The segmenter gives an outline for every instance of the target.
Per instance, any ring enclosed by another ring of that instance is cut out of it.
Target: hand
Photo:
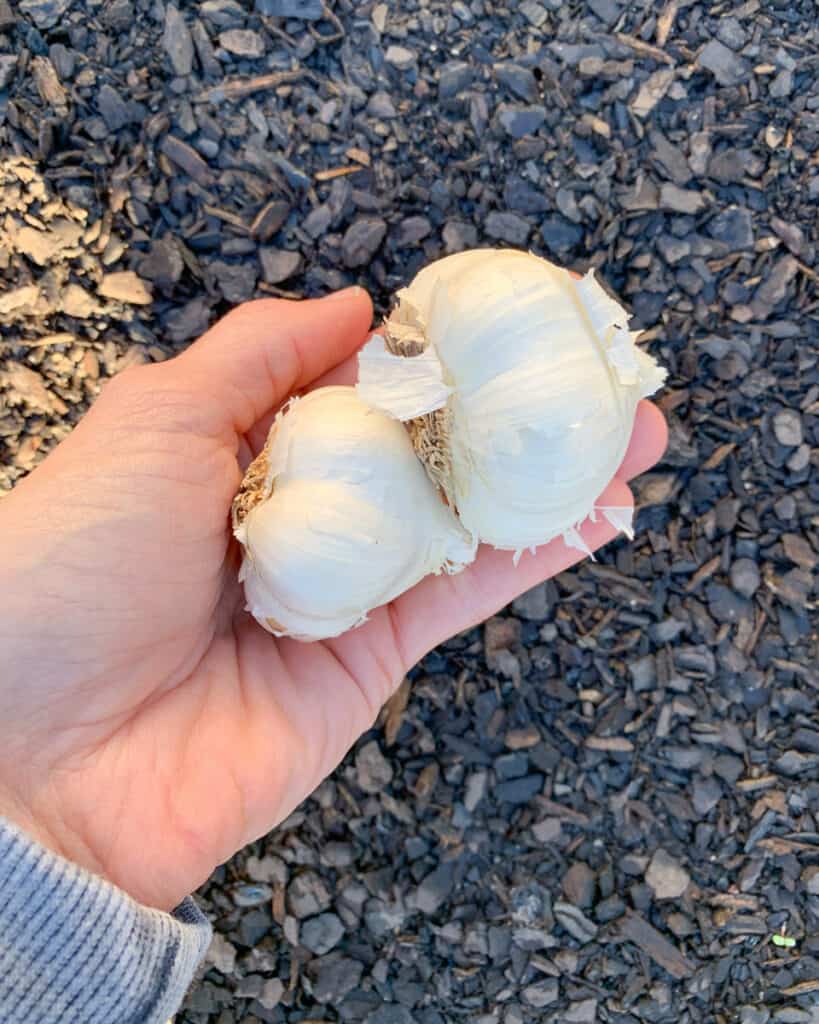
[[[57,852],[106,877],[146,904],[171,909],[239,848],[270,830],[331,772],[414,663],[440,641],[489,616],[518,594],[581,557],[558,540],[513,567],[511,555],[486,549],[463,575],[428,578],[357,629],[322,644],[273,639],[246,615],[237,579],[238,553],[229,533],[229,508],[245,467],[260,448],[275,409],[295,390],[353,378],[352,355],[364,340],[373,314],[365,292],[357,288],[316,302],[261,300],[236,309],[187,351],[167,363],[130,369],[109,383],[75,431],[0,504],[0,811]],[[610,506],[632,502],[626,481],[655,462],[665,446],[665,426],[657,409],[643,402],[626,459],[603,499]],[[595,548],[614,537],[610,525],[600,520],[582,530],[589,547]]]

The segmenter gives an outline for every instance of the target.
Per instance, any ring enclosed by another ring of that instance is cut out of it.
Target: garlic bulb
[[[242,578],[249,612],[271,633],[316,640],[337,635],[363,621],[370,610],[393,599],[429,573],[455,572],[473,559],[476,545],[442,500],[416,457],[406,429],[399,422],[368,407],[351,388],[329,386],[292,401],[272,425],[264,451],[252,464],[233,505],[234,533],[243,546]]]
[[[660,387],[666,373],[634,344],[636,336],[627,330],[628,313],[594,280],[593,271],[577,282],[567,271],[531,254],[509,250],[475,250],[450,256],[425,267],[399,296],[395,311],[359,355],[358,394],[369,404],[407,423],[419,456],[468,531],[483,542],[519,553],[561,535],[573,546],[582,546],[577,529],[613,476],[627,449],[639,399]],[[599,510],[621,529],[623,510]]]

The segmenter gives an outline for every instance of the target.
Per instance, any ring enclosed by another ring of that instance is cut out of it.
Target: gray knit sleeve
[[[0,817],[0,1022],[13,1024],[164,1024],[177,1010],[210,943],[211,927],[191,899],[187,899],[171,914],[141,906],[121,890],[45,849]]]

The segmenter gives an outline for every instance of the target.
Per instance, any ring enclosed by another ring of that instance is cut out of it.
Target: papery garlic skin
[[[414,585],[427,574],[457,571],[474,559],[476,544],[444,503],[416,457],[404,425],[366,405],[351,388],[329,386],[292,401],[273,423],[264,452],[246,474],[244,487],[234,502],[234,533],[244,548],[241,572],[249,612],[270,632],[313,641],[333,637],[363,622],[370,610],[386,603]]]
[[[435,448],[439,466],[431,475],[441,485],[464,526],[483,542],[519,553],[563,534],[569,543],[615,473],[628,446],[638,401],[660,387],[666,373],[634,344],[635,336],[626,329],[628,315],[595,281],[592,273],[576,282],[567,271],[531,254],[510,250],[474,250],[450,256],[425,267],[399,296],[398,308],[360,354],[358,393],[370,404],[411,423],[423,442],[426,429],[417,418],[429,414],[425,424],[436,432]],[[408,409],[407,390],[401,383],[412,367],[412,393],[418,400]],[[435,368],[423,383],[420,357]]]

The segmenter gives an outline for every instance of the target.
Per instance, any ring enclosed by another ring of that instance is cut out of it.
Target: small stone
[[[771,1018],[769,1010],[765,1007],[747,1005],[740,1008],[740,1013],[739,1024],[768,1024]]]
[[[545,844],[555,843],[560,837],[562,833],[562,824],[558,818],[548,818],[536,823],[532,827],[532,832],[535,839],[539,842]]]
[[[662,234],[656,240],[656,247],[666,262],[673,266],[690,255],[691,251],[691,243],[684,239],[679,239],[672,235]]]
[[[220,260],[216,260],[207,265],[206,278],[214,287],[218,288],[224,298],[230,303],[237,304],[247,301],[252,297],[255,289],[258,275],[256,266],[249,262],[245,262],[233,264]]]
[[[473,773],[468,777],[464,797],[464,805],[467,811],[471,813],[475,811],[485,796],[486,794],[489,776],[487,772],[482,771]]]
[[[548,17],[548,13],[544,6],[532,0],[522,0],[518,8],[523,15],[532,26],[539,29],[545,22]],[[552,9],[556,9],[554,6],[554,0],[552,0]]]
[[[452,891],[455,866],[453,862],[445,862],[426,876],[417,888],[415,895],[415,907],[424,914],[435,914],[446,901]]]
[[[526,754],[518,752],[514,752],[498,756],[494,762],[494,768],[497,779],[512,779],[521,777],[526,774],[529,766],[529,760]]]
[[[324,5],[322,0],[256,0],[255,7],[260,14],[270,17],[287,18],[310,21],[321,20],[324,16]]]
[[[358,749],[355,756],[355,763],[358,786],[367,793],[380,793],[391,783],[393,776],[393,769],[389,762],[383,755],[377,741],[372,740]]]
[[[153,298],[145,282],[140,279],[132,270],[105,274],[97,291],[100,296],[125,303],[139,305],[148,305],[152,303]]]
[[[287,250],[281,250],[270,248],[260,248],[259,254],[264,281],[270,284],[277,284],[295,275],[301,269],[302,259],[300,253]]]
[[[561,1024],[596,1024],[598,1017],[597,1013],[598,1001],[596,998],[589,998],[571,1003],[568,1009],[561,1014]]]
[[[797,447],[803,442],[803,432],[802,421],[799,413],[791,409],[782,409],[773,416],[773,430],[777,441],[785,447]]]
[[[293,188],[299,191],[305,192],[312,187],[312,180],[310,176],[286,158],[280,153],[274,153],[273,158],[275,163],[285,176],[287,183]]]
[[[398,248],[404,248],[416,246],[432,232],[432,226],[425,216],[418,215],[409,217],[402,221],[397,230],[391,237]]]
[[[759,569],[755,561],[748,558],[739,558],[732,564],[730,573],[731,587],[745,598],[751,598],[756,592],[760,584],[761,579]]]
[[[524,247],[531,231],[531,227],[528,221],[514,213],[492,211],[488,215],[484,225],[484,230],[490,237],[507,243],[514,246]]]
[[[621,897],[615,893],[609,897],[599,902],[595,908],[595,918],[601,924],[605,924],[618,919],[625,913],[626,907],[625,903]]]
[[[138,269],[141,276],[163,289],[170,290],[180,279],[184,269],[184,262],[177,246],[169,239],[159,239],[153,241],[149,252],[138,264]]]
[[[223,29],[244,27],[247,17],[247,11],[235,0],[205,0],[199,6],[198,10],[199,16],[211,24]]]
[[[170,4],[166,7],[164,31],[162,39],[162,45],[171,62],[175,73],[180,76],[186,76],[190,74],[193,66],[194,48],[192,38],[183,14],[174,5]]]
[[[219,33],[219,43],[222,48],[233,55],[242,58],[257,59],[263,56],[265,52],[265,42],[257,32],[247,29],[230,29]]]
[[[594,940],[598,931],[597,925],[592,921],[578,908],[566,902],[559,902],[554,904],[554,914],[557,921],[566,931],[580,943],[585,944]]]
[[[559,257],[565,258],[576,246],[582,242],[584,233],[582,227],[571,223],[560,216],[554,215],[546,218],[540,226],[540,232],[544,243],[550,251]]]
[[[549,202],[542,191],[532,186],[528,181],[517,175],[511,175],[505,183],[503,196],[505,205],[510,209],[526,214],[536,214],[546,212],[549,208]]]
[[[720,18],[717,24],[717,29],[716,34],[718,39],[733,50],[741,50],[747,41],[747,33],[737,18],[729,16]]]
[[[750,76],[751,72],[747,63],[721,42],[717,39],[711,39],[699,55],[699,62],[700,66],[711,72],[721,86],[735,86],[747,80]]]
[[[603,23],[607,28],[611,28],[619,18],[622,9],[620,4],[615,0],[587,0],[590,9]]]
[[[236,960],[236,949],[220,932],[214,932],[206,957],[206,963],[225,975],[230,976],[234,972]]]
[[[288,869],[286,864],[278,857],[268,855],[260,858],[250,855],[245,864],[246,876],[256,882],[271,883],[282,885],[286,884],[288,877]]]
[[[322,879],[315,872],[305,871],[293,877],[287,889],[287,902],[289,910],[294,917],[301,919],[312,917],[325,911],[330,906],[330,895]]]
[[[442,233],[447,255],[477,247],[478,243],[478,235],[477,230],[473,224],[461,221],[452,220],[445,223]]]
[[[694,215],[704,208],[706,204],[705,200],[700,192],[682,188],[670,182],[663,182],[660,188],[660,204],[662,208],[689,215]]]
[[[791,95],[794,87],[794,78],[792,69],[785,68],[781,70],[770,83],[769,88],[769,94],[772,99],[783,99]]]
[[[803,870],[801,876],[801,881],[805,888],[805,891],[810,895],[819,896],[819,865],[810,865]]]
[[[753,611],[748,599],[723,584],[711,582],[706,588],[706,595],[710,613],[719,623],[735,623],[750,616]]]
[[[237,907],[243,908],[247,908],[267,905],[272,898],[273,890],[268,884],[242,884],[235,887],[231,893],[233,900]]]
[[[542,929],[547,932],[551,931],[554,925],[551,894],[548,889],[536,882],[531,883],[514,888],[510,894],[510,912],[514,923],[529,927]]]
[[[771,226],[777,235],[794,255],[801,258],[805,253],[805,236],[803,231],[798,225],[789,223],[778,217],[771,217]]]
[[[752,308],[755,315],[761,318],[767,316],[774,307],[785,298],[789,283],[799,270],[799,265],[793,255],[787,254],[780,257],[764,277],[755,293],[752,304]]]
[[[206,331],[209,325],[211,308],[204,296],[199,296],[182,306],[174,309],[165,316],[165,331],[170,341],[176,344],[181,344],[199,336]]]
[[[33,21],[37,28],[43,30],[55,27],[69,10],[73,4],[73,0],[21,0],[19,7],[20,13]]]
[[[367,105],[367,113],[372,116],[384,120],[388,120],[397,117],[398,112],[390,95],[383,91],[377,91],[369,99]]]
[[[819,559],[809,542],[805,537],[795,534],[784,534],[782,538],[783,549],[786,557],[795,564],[810,570],[814,569]]]
[[[266,935],[272,926],[272,918],[268,909],[257,908],[241,914],[235,936],[241,945],[252,948]]]
[[[319,961],[313,961],[318,967],[311,966],[316,971],[313,995],[318,1002],[337,1005],[347,994],[358,987],[365,966],[358,961],[343,957],[337,953],[333,953]]]
[[[2,54],[0,57],[0,89],[5,89],[13,79],[17,69],[18,59],[15,54]]]
[[[730,250],[745,249],[752,249],[754,244],[754,236],[752,215],[751,211],[745,208],[736,206],[730,206],[715,217],[708,225],[707,229],[712,238],[728,246]]]
[[[303,946],[315,954],[321,956],[331,951],[341,940],[345,931],[344,925],[336,914],[330,913],[324,913],[313,918],[304,921],[300,930],[300,941]]]
[[[418,1024],[417,1020],[406,1007],[395,1003],[384,1003],[366,1018],[366,1024]]]
[[[499,63],[494,66],[495,75],[499,83],[520,99],[528,103],[533,103],[538,97],[538,89],[537,82],[533,73],[530,69],[514,63]]]
[[[417,63],[417,55],[416,51],[402,46],[393,44],[388,47],[384,56],[387,63],[402,71],[408,71]]]
[[[442,67],[439,74],[438,85],[438,97],[442,100],[453,98],[460,92],[470,86],[474,78],[474,70],[468,63],[453,60]]]
[[[4,32],[9,29],[13,29],[17,23],[17,18],[8,1],[9,0],[0,0],[0,32]]]
[[[353,222],[346,231],[342,243],[342,255],[345,265],[350,268],[362,266],[369,262],[373,257],[381,244],[387,232],[387,225],[385,221],[379,218],[371,217],[363,217]]]
[[[527,803],[542,790],[544,780],[541,774],[531,774],[512,780],[500,783],[495,787],[494,794],[496,801],[517,804],[523,804]]]
[[[501,105],[498,109],[498,120],[505,133],[515,139],[521,139],[526,135],[535,133],[545,122],[546,114],[544,106],[521,106]]]
[[[267,1010],[272,1010],[279,1004],[285,991],[285,987],[282,981],[276,978],[272,978],[265,981],[261,991],[256,997],[262,1006]]]
[[[589,908],[593,904],[597,885],[596,880],[596,875],[586,863],[579,861],[572,865],[564,875],[561,884],[562,889],[567,901],[583,909]]]
[[[693,785],[692,803],[697,814],[703,817],[707,816],[710,812],[719,802],[722,797],[722,789],[716,779],[712,777],[706,779],[696,778]]]
[[[112,131],[116,132],[137,119],[129,106],[118,92],[110,84],[104,84],[99,91],[97,98],[97,107],[107,127]]]
[[[521,993],[521,998],[526,1005],[537,1009],[545,1007],[556,1001],[559,997],[559,981],[555,977],[526,986]]]
[[[690,883],[690,877],[683,867],[663,849],[658,849],[653,856],[645,876],[646,881],[653,891],[656,898],[660,900],[671,899],[677,899],[682,896]]]

